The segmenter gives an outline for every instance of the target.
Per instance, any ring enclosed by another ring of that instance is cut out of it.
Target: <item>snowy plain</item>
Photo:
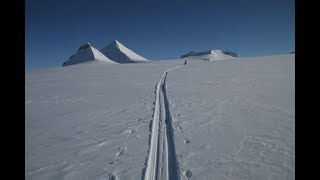
[[[193,173],[189,180],[234,179],[295,179],[295,55],[291,54],[261,57],[243,58],[215,61],[205,61],[189,57],[187,66],[182,65],[183,60],[172,60],[147,63],[127,64],[107,64],[99,62],[74,65],[31,72],[26,74],[25,85],[26,92],[25,99],[26,116],[25,123],[25,148],[26,165],[25,174],[26,179],[73,179],[77,180],[94,179],[142,180],[153,179],[187,179],[186,172]]]

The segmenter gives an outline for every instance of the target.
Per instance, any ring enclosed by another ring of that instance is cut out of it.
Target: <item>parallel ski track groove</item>
[[[151,134],[150,147],[148,157],[146,170],[144,176],[144,180],[180,180],[180,175],[175,150],[173,135],[172,118],[170,112],[169,103],[166,92],[167,88],[166,79],[168,72],[177,68],[181,67],[181,65],[164,71],[156,87],[156,91],[155,106],[152,124],[151,130]]]

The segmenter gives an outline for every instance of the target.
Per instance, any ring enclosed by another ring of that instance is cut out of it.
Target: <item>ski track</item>
[[[174,134],[173,130],[172,121],[167,94],[167,89],[166,78],[169,71],[173,70],[182,66],[182,65],[164,71],[156,87],[156,91],[155,106],[152,124],[151,129],[151,134],[150,147],[148,157],[147,164],[144,176],[144,180],[180,180],[180,173],[178,165],[175,151],[174,140]]]

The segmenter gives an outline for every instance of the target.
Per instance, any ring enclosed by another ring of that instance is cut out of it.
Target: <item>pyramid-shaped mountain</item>
[[[119,64],[111,60],[104,55],[102,53],[89,43],[86,43],[80,47],[77,52],[73,55],[65,62],[64,62],[62,66],[67,66],[76,64],[81,63],[93,61],[99,61],[108,63],[113,64]]]
[[[101,51],[105,56],[114,61],[120,63],[133,63],[150,62],[147,59],[139,55],[126,47],[122,44],[116,40],[114,40],[108,45],[104,47]]]

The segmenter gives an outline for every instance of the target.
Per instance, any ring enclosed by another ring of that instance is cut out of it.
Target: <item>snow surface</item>
[[[156,95],[154,113],[152,122],[152,126],[150,142],[150,147],[148,159],[144,179],[156,180],[157,179],[179,179],[179,171],[175,149],[173,136],[172,119],[170,112],[169,104],[166,91],[166,78],[169,71],[173,70],[182,66],[182,65],[169,69],[164,72],[161,77],[156,87]]]
[[[211,50],[209,51],[204,51],[198,52],[192,51],[186,54],[181,56],[182,59],[186,60],[190,59],[191,60],[193,59],[200,60],[198,59],[203,60],[211,61],[214,60],[221,60],[237,58],[235,56],[238,54],[234,54],[236,53],[226,51],[226,53],[220,50]],[[230,54],[232,55],[229,55]]]
[[[133,63],[146,62],[150,62],[147,59],[139,55],[126,47],[122,44],[116,40],[115,40],[101,50],[102,53],[109,58],[119,63]]]
[[[26,179],[100,179],[123,179],[128,180],[153,179],[168,179],[171,173],[171,179],[187,179],[187,174],[190,180],[225,179],[295,179],[295,55],[285,55],[249,58],[240,58],[221,61],[191,61],[186,65],[182,65],[184,60],[177,60],[149,63],[110,65],[101,62],[30,72],[26,74],[26,91],[25,102],[26,108],[25,145],[26,164],[25,175]]]
[[[105,56],[98,50],[89,43],[86,43],[80,47],[77,52],[73,55],[65,62],[64,62],[62,66],[67,66],[82,63],[86,62],[101,61],[112,64],[119,64],[109,59]]]

